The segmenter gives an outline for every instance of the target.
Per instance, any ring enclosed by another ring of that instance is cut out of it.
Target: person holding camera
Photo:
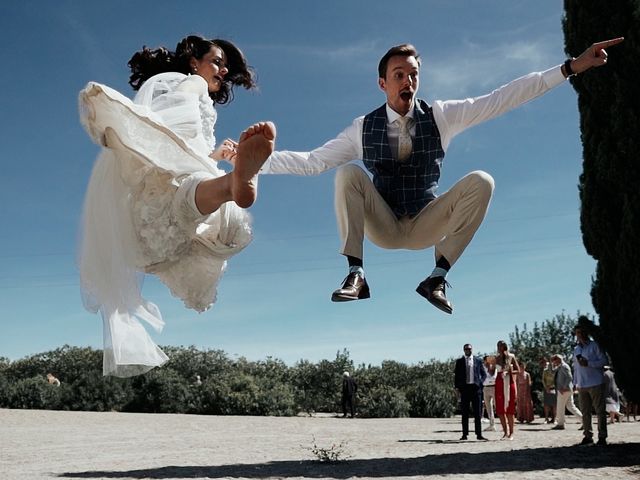
[[[582,326],[580,320],[574,331],[577,343],[574,349],[573,362],[575,384],[578,390],[579,401],[582,414],[583,438],[581,445],[593,444],[592,409],[596,412],[598,419],[598,439],[597,444],[603,446],[607,444],[607,415],[605,407],[605,388],[604,367],[608,362],[607,357],[599,345],[591,339],[587,330]]]

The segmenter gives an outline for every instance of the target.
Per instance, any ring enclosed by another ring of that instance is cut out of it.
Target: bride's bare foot
[[[235,160],[235,167],[232,173],[232,193],[233,199],[237,205],[243,208],[248,208],[255,202],[257,195],[258,172],[268,157],[273,152],[276,134],[276,129],[274,124],[270,122],[260,122],[251,126],[242,133],[239,140],[237,150],[237,156]]]

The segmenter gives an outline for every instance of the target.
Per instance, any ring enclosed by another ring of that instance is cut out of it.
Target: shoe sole
[[[427,292],[422,287],[418,286],[416,289],[416,292],[423,297],[430,303],[435,307],[441,311],[448,314],[452,314],[453,309],[451,308],[447,308],[446,306],[432,300],[429,296]]]
[[[363,293],[359,296],[357,297],[344,295],[332,294],[331,301],[334,302],[345,302],[358,300],[371,298],[370,297],[370,293],[368,291],[367,293]]]

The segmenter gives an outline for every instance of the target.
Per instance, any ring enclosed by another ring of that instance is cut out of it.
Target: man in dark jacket
[[[347,417],[347,406],[353,419],[355,415],[355,396],[357,389],[357,385],[353,377],[352,378],[347,370],[343,374],[342,393],[342,397],[343,417]]]
[[[482,360],[478,357],[472,355],[472,344],[465,344],[463,348],[465,355],[457,360],[455,366],[455,377],[454,384],[460,398],[462,415],[462,428],[463,432],[461,440],[467,440],[469,429],[469,407],[471,403],[474,417],[475,433],[478,440],[487,440],[482,436],[481,427],[481,419],[483,395],[483,385],[486,375]]]

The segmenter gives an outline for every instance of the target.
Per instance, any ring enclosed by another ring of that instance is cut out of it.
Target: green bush
[[[194,402],[194,413],[198,413],[214,415],[226,415],[231,413],[228,402],[230,394],[230,388],[225,378],[221,377],[212,377],[207,379],[200,385],[193,385],[192,387]]]
[[[293,390],[290,385],[282,383],[274,383],[268,380],[257,379],[258,391],[257,403],[258,407],[259,415],[280,416],[289,416],[294,415],[297,411],[294,398]]]
[[[13,388],[8,379],[4,375],[0,373],[0,408],[10,408],[10,401],[12,394],[12,390]]]
[[[342,375],[344,371],[354,372],[353,363],[349,358],[347,349],[336,353],[335,361],[322,360],[316,364],[312,363],[307,360],[299,360],[291,370],[288,377],[293,389],[295,403],[298,411],[310,413],[317,412],[334,412],[340,409],[342,381]]]
[[[135,393],[130,401],[123,407],[124,411],[158,413],[188,413],[194,402],[191,384],[172,369],[160,368],[151,371],[144,375],[134,377],[132,387]]]
[[[402,391],[392,387],[380,386],[374,388],[362,395],[358,396],[357,408],[358,414],[363,417],[384,418],[388,418],[405,417],[409,416],[410,405]]]
[[[94,370],[80,375],[70,382],[61,383],[61,408],[66,410],[83,411],[120,411],[126,404],[130,402],[134,395],[133,390],[129,381],[123,379],[112,377],[104,377],[101,373]]]
[[[227,400],[228,410],[228,414],[239,415],[260,415],[258,399],[259,389],[255,382],[253,377],[244,373],[240,373],[229,379],[229,392]]]
[[[43,377],[32,377],[16,381],[12,388],[8,406],[11,408],[36,409],[57,409],[61,406],[60,397],[61,388],[50,384]]]
[[[444,385],[440,382],[434,381],[429,379],[417,383],[407,389],[406,397],[410,405],[409,415],[412,417],[448,418],[454,415],[457,400],[454,389],[449,385]]]

